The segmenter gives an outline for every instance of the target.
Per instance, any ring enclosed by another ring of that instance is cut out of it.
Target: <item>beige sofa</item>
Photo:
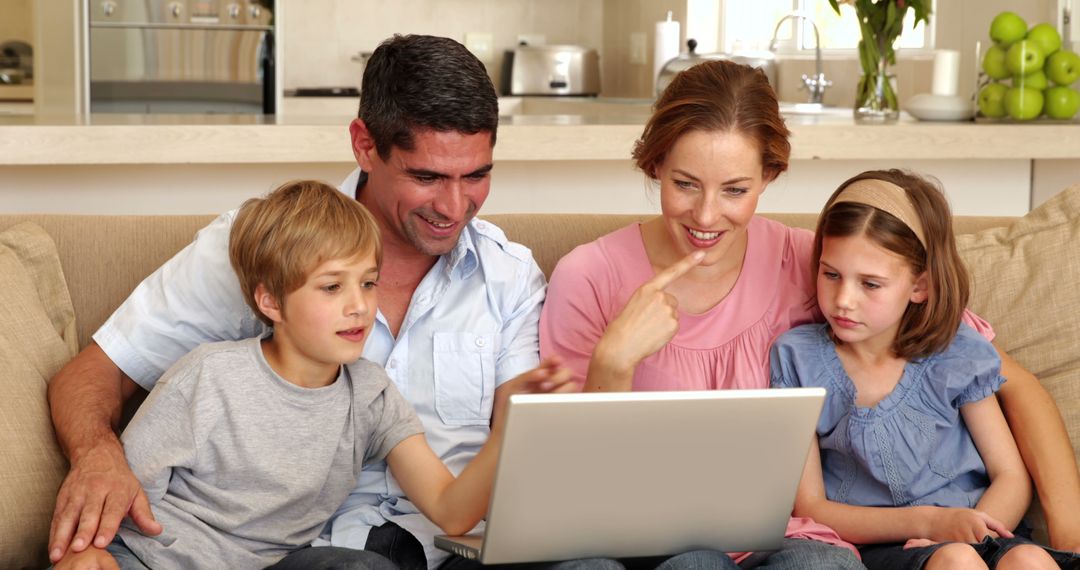
[[[46,564],[45,548],[54,496],[67,466],[54,440],[45,397],[47,380],[78,350],[139,281],[191,240],[196,231],[210,221],[211,216],[146,216],[0,215],[0,462],[0,568],[40,567]],[[1078,184],[1023,218],[958,218],[959,243],[976,281],[973,309],[993,323],[1004,347],[1041,378],[1065,416],[1076,452],[1080,443],[1080,326],[1075,322],[1080,315],[1080,188]],[[575,246],[636,220],[636,216],[558,215],[486,215],[512,238],[530,247],[547,275],[559,258]],[[794,226],[812,227],[814,215],[771,216]]]

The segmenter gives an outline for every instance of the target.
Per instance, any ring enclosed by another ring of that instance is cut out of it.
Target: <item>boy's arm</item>
[[[981,541],[987,529],[1006,536],[1012,536],[1001,523],[982,513],[969,509],[958,509],[923,506],[913,507],[869,507],[849,505],[829,500],[825,492],[818,444],[815,438],[797,491],[794,516],[809,517],[832,528],[846,541],[857,544],[867,544],[904,542],[912,538],[929,538],[935,541],[949,540],[973,543]]]
[[[547,358],[537,367],[506,382],[497,389],[489,438],[456,480],[431,448],[422,434],[413,435],[402,440],[387,455],[386,460],[394,477],[410,500],[448,535],[461,535],[472,529],[486,515],[506,421],[506,408],[510,396],[516,393],[542,393],[576,391],[577,387],[571,380],[571,371],[561,367],[559,358]]]
[[[998,399],[1025,465],[1033,480],[1048,524],[1050,544],[1055,549],[1080,552],[1080,479],[1073,449],[1060,413],[1053,400],[1035,377],[995,343],[1002,364],[1001,373],[1007,379],[998,392]]]
[[[59,561],[69,547],[77,553],[92,544],[102,549],[111,542],[124,516],[129,515],[144,534],[157,536],[162,529],[154,519],[141,486],[128,466],[121,443],[115,432],[119,422],[123,403],[139,389],[95,343],[91,343],[57,373],[48,385],[48,397],[56,435],[70,462],[70,469],[59,491],[50,530],[49,555],[52,562]]]
[[[991,482],[975,507],[999,520],[1009,529],[1016,528],[1031,500],[1031,483],[1016,445],[996,399],[991,396],[962,405],[960,411],[978,451],[986,466]]]

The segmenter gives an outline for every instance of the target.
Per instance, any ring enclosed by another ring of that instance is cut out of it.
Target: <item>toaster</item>
[[[600,92],[599,57],[595,50],[578,46],[562,45],[528,46],[522,45],[505,53],[502,67],[501,90],[504,95],[596,95]]]

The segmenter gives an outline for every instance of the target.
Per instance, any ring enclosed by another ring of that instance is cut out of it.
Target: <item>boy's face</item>
[[[298,289],[285,295],[284,310],[263,310],[275,323],[273,341],[279,362],[285,369],[276,371],[294,383],[326,373],[336,376],[338,366],[356,361],[360,357],[376,314],[376,284],[379,276],[373,251],[350,259],[334,259],[323,262],[310,271],[304,284]]]

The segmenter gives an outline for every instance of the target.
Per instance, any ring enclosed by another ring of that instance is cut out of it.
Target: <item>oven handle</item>
[[[135,23],[91,22],[90,27],[95,28],[130,29],[157,29],[190,30],[233,31],[272,31],[272,26],[231,24],[212,25],[192,24]]]

